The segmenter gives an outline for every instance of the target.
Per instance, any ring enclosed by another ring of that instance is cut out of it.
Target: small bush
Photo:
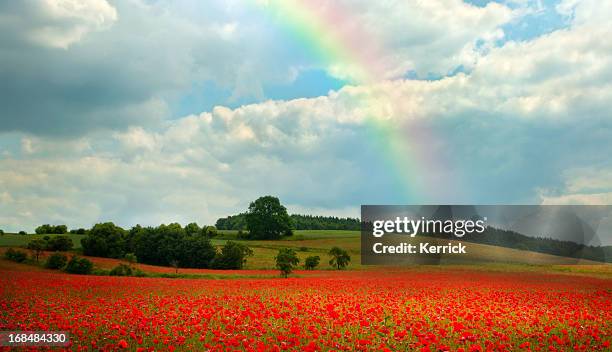
[[[308,248],[306,247],[301,247],[300,246],[299,251],[303,252],[307,252],[308,250]]]
[[[112,269],[108,274],[108,275],[113,276],[128,276],[145,277],[146,275],[144,272],[138,269],[122,263]]]
[[[305,259],[304,268],[307,270],[312,270],[316,267],[317,267],[320,261],[320,257],[318,256],[310,256]]]
[[[133,270],[129,265],[123,264],[119,264],[110,271],[109,275],[114,276],[132,276],[133,274]]]
[[[93,269],[93,263],[85,258],[80,258],[74,255],[67,264],[65,271],[69,273],[76,274],[90,274]]]
[[[68,260],[67,256],[61,253],[55,253],[51,255],[50,255],[45,264],[45,267],[51,269],[61,269],[65,266],[68,261]]]
[[[25,252],[9,248],[5,253],[5,258],[12,261],[20,263],[24,262],[27,258],[27,254]]]
[[[0,229],[0,236],[4,235],[5,234],[3,230]]]
[[[19,233],[17,234],[22,235],[27,235],[27,232],[23,231],[19,231]]]

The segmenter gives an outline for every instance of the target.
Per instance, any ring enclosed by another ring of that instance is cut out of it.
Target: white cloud
[[[420,77],[446,74],[461,65],[471,67],[482,52],[503,34],[499,27],[513,18],[512,12],[502,5],[491,3],[484,7],[470,6],[458,0],[398,3],[366,2],[337,4],[338,9],[348,11],[327,28],[344,46],[345,55],[331,55],[331,60],[321,60],[302,48],[315,47],[321,43],[296,43],[299,37],[256,7],[230,2],[147,2],[138,0],[115,2],[111,5],[105,0],[86,1],[62,0],[29,1],[0,3],[0,89],[7,92],[0,97],[0,131],[19,131],[47,135],[52,134],[77,135],[100,129],[124,130],[131,126],[152,126],[171,116],[172,108],[181,95],[203,82],[215,82],[219,89],[231,91],[231,101],[247,97],[264,99],[264,86],[290,84],[304,69],[323,69],[336,76],[345,77],[353,70],[364,71],[374,80],[398,78],[413,70]],[[332,3],[312,2],[313,11],[323,17],[332,15]]]
[[[563,187],[557,191],[544,189],[540,191],[540,197],[543,204],[581,204],[608,205],[612,204],[612,168],[608,168],[604,167],[587,167],[571,169],[563,173],[564,181]]]
[[[542,195],[541,203],[547,205],[573,205],[577,204],[584,205],[608,205],[612,204],[612,192],[605,192],[607,193],[575,194],[566,194],[558,196],[550,196]]]

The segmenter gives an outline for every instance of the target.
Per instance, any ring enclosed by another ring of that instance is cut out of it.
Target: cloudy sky
[[[215,218],[243,210],[259,195],[274,194],[294,212],[358,216],[360,204],[611,204],[612,196],[612,2],[599,0],[517,1],[307,1],[26,0],[0,2],[0,227],[6,231],[31,230],[40,223],[66,223],[72,228],[110,220],[124,226],[178,222],[214,223]]]

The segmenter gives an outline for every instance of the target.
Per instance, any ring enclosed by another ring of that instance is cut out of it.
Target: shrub
[[[0,231],[0,236],[4,235],[4,232],[1,228]]]
[[[17,234],[22,235],[27,235],[27,232],[25,231],[19,231],[19,233]]]
[[[299,248],[299,251],[304,252],[308,251],[308,248],[303,246]]]
[[[310,256],[305,259],[304,268],[307,270],[312,270],[316,267],[317,267],[320,261],[320,257],[318,256]]]
[[[66,267],[66,272],[74,274],[90,274],[93,269],[93,263],[85,258],[80,258],[74,255],[67,264]]]
[[[133,274],[133,268],[128,265],[121,263],[112,269],[109,274],[112,276],[132,276]]]
[[[61,253],[55,253],[51,255],[50,255],[45,264],[45,267],[51,269],[61,269],[65,266],[68,261],[67,256]]]
[[[25,252],[9,248],[5,253],[5,255],[4,255],[6,259],[20,263],[25,261],[27,259],[27,255]]]

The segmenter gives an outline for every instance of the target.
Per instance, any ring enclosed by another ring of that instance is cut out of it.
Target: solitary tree
[[[299,258],[298,258],[296,253],[293,249],[287,248],[281,248],[275,258],[276,262],[276,266],[280,271],[282,276],[286,278],[293,270],[297,266],[299,262]]]
[[[41,239],[34,239],[28,243],[27,248],[30,249],[37,262],[39,261],[39,257],[41,253],[45,250],[47,245],[46,241],[45,241]]]
[[[250,204],[246,217],[247,227],[249,231],[249,237],[252,239],[279,239],[281,236],[292,235],[292,222],[285,207],[281,204],[278,198],[271,196],[265,196],[259,198]]]
[[[304,268],[307,270],[312,270],[318,265],[320,261],[320,257],[318,256],[310,256],[305,259]]]
[[[351,259],[350,256],[347,251],[342,249],[338,247],[334,247],[330,249],[329,254],[331,257],[329,264],[332,266],[336,266],[338,270],[342,269],[348,265]]]

